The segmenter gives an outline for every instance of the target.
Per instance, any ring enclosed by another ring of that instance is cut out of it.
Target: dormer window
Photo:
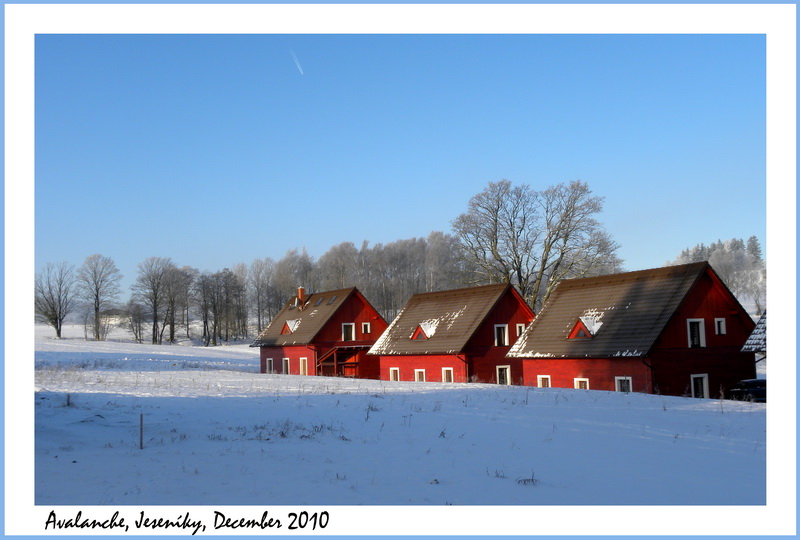
[[[428,337],[424,331],[421,326],[417,326],[417,327],[411,337],[412,340],[417,341],[423,341],[428,340]]]
[[[431,338],[434,334],[438,325],[438,319],[431,319],[421,322],[417,327],[412,334],[411,339],[416,341],[419,340],[427,340]]]
[[[280,334],[290,334],[294,332],[299,324],[300,320],[294,319],[296,320],[287,320],[282,329]]]
[[[597,317],[582,316],[578,319],[572,329],[567,338],[571,340],[578,339],[591,339],[599,330],[603,323],[599,321]]]
[[[579,320],[575,325],[569,335],[567,339],[591,339],[592,335],[591,334],[583,323]]]

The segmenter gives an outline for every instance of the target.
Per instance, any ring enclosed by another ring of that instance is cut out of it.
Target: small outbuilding
[[[705,398],[723,396],[738,380],[756,377],[754,355],[742,352],[742,347],[755,327],[753,320],[707,262],[632,272],[561,281],[526,332],[510,350],[508,357],[522,364],[523,384],[543,387],[547,386],[662,394]]]
[[[394,320],[368,352],[378,358],[379,378],[383,380],[400,381],[464,382],[471,381],[494,382],[511,385],[515,377],[522,377],[517,361],[510,361],[505,357],[512,345],[525,330],[535,315],[515,288],[509,284],[496,284],[452,290],[417,294],[411,297]]]
[[[344,376],[362,378],[378,378],[377,364],[369,362],[366,356],[368,350],[387,327],[387,323],[356,287],[322,292],[306,295],[305,290],[301,287],[250,346],[260,348],[261,373],[276,373],[302,375]]]

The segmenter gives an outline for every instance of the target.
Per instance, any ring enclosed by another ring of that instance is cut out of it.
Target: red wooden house
[[[395,319],[368,353],[378,357],[379,378],[383,380],[465,382],[472,380],[500,382],[509,385],[514,374],[513,363],[505,359],[511,345],[523,332],[535,315],[514,287],[507,284],[500,284],[438,292],[417,294],[411,297]]]
[[[365,357],[367,351],[387,327],[387,323],[355,287],[306,295],[303,288],[299,288],[297,296],[291,299],[251,345],[260,348],[261,372],[304,375],[348,376],[362,378],[379,378],[374,364],[370,365]]]
[[[719,397],[739,380],[756,377],[754,356],[740,351],[754,327],[753,321],[707,262],[589,278],[566,280],[560,283],[527,331],[507,355],[522,363],[523,383],[527,385],[626,391],[697,397]]]

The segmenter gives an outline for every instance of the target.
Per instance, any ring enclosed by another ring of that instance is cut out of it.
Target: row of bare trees
[[[332,247],[316,261],[304,250],[290,250],[280,259],[258,258],[249,265],[241,263],[217,272],[203,272],[191,267],[178,267],[169,257],[151,257],[140,263],[129,303],[121,313],[137,341],[172,342],[184,335],[191,338],[191,322],[197,322],[205,345],[247,337],[254,331],[260,332],[302,284],[309,293],[357,286],[387,320],[392,320],[412,294],[499,282],[514,283],[537,312],[560,279],[620,271],[622,264],[616,254],[618,247],[596,218],[602,210],[602,198],[594,196],[586,183],[579,181],[553,186],[539,192],[526,184],[515,186],[507,180],[492,183],[470,200],[467,210],[452,222],[452,234],[434,231],[425,238],[412,238],[381,244],[344,242]],[[36,278],[36,313],[60,333],[65,316],[80,306],[91,325],[95,339],[104,339],[109,314],[121,295],[119,284],[122,277],[111,259],[100,255],[91,255],[77,271],[67,263],[48,264]]]

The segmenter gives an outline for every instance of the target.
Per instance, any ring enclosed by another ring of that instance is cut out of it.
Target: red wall
[[[345,304],[340,307],[314,339],[314,343],[324,349],[324,344],[334,345],[342,341],[342,323],[355,323],[355,334],[356,342],[367,342],[371,344],[385,331],[388,325],[383,319],[366,301],[360,294],[354,293]],[[362,329],[363,322],[370,322],[371,330],[369,334],[363,334]]]
[[[551,387],[568,388],[574,388],[574,378],[589,378],[589,390],[600,390],[615,391],[615,377],[620,376],[632,377],[632,391],[650,393],[652,388],[652,379],[650,369],[637,357],[620,357],[592,359],[585,358],[575,359],[548,358],[522,359],[524,385],[537,386],[538,375],[549,375],[551,379]]]
[[[401,381],[415,381],[415,369],[425,369],[426,382],[442,382],[442,368],[453,368],[453,382],[467,382],[467,372],[465,362],[456,355],[440,355],[406,356],[394,355],[396,356],[380,356],[380,363],[379,378],[386,381],[390,380],[390,368],[399,367]]]
[[[313,347],[303,346],[289,346],[287,347],[260,347],[261,373],[266,373],[267,365],[267,358],[273,358],[273,373],[283,373],[283,358],[290,358],[290,372],[286,374],[300,374],[300,358],[304,357],[308,359],[308,375],[316,375],[316,351]]]
[[[754,322],[716,277],[706,273],[698,282],[667,325],[651,351],[654,376],[655,392],[670,395],[691,395],[690,378],[691,374],[708,374],[709,391],[710,397],[720,397],[739,380],[756,377],[755,361],[753,353],[740,353],[741,349],[755,326]],[[704,319],[705,347],[691,349],[688,345],[687,319]],[[726,334],[717,335],[715,324],[715,318],[725,318]]]
[[[467,345],[464,352],[467,357],[469,381],[478,382],[497,383],[497,366],[510,366],[512,384],[521,384],[522,364],[520,359],[509,359],[505,356],[518,338],[515,325],[520,324],[528,326],[534,318],[533,312],[514,291],[509,290],[498,302],[470,340]],[[495,328],[496,324],[508,324],[509,346],[495,346]]]

